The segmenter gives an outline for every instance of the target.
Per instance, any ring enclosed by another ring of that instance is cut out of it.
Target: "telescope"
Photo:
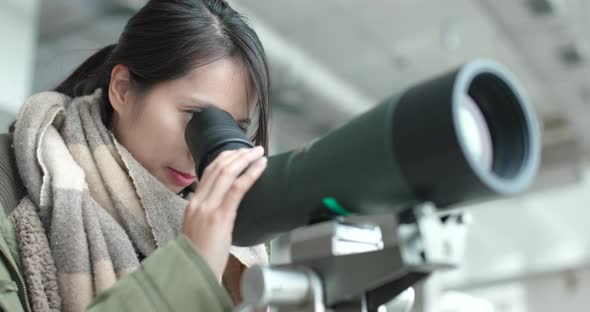
[[[248,246],[273,240],[271,266],[247,269],[243,279],[244,304],[253,307],[270,306],[281,311],[375,311],[395,298],[407,298],[412,286],[437,270],[459,266],[464,241],[466,214],[450,208],[504,196],[512,196],[526,191],[535,178],[540,162],[540,132],[538,120],[521,86],[507,69],[492,60],[478,58],[454,70],[416,84],[382,102],[338,128],[300,148],[268,157],[267,169],[244,197],[238,210],[233,235],[233,245]],[[227,112],[213,107],[204,110],[193,117],[187,126],[185,138],[196,163],[196,173],[199,178],[204,169],[221,151],[254,146]]]

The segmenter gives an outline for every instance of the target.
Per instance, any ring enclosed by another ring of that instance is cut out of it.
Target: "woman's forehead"
[[[223,58],[211,63],[193,69],[189,74],[184,77],[186,89],[182,93],[190,99],[206,104],[213,105],[223,109],[242,112],[250,116],[255,110],[258,98],[255,86],[247,67],[234,58]]]

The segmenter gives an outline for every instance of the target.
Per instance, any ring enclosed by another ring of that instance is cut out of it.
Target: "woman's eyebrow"
[[[191,97],[190,100],[192,102],[197,106],[200,108],[218,107],[218,106],[213,104],[213,103],[197,98],[195,98]],[[237,120],[238,123],[242,123],[247,125],[248,127],[251,123],[251,119],[248,117],[249,118],[241,119]]]

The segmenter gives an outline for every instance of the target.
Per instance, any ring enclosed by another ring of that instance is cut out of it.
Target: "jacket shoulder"
[[[10,214],[16,207],[22,198],[25,196],[26,192],[21,180],[17,167],[15,157],[13,146],[13,141],[12,134],[8,133],[0,134],[0,205],[2,209],[0,209],[0,216]]]

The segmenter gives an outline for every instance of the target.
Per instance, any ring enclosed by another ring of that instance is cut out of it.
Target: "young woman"
[[[242,198],[266,167],[267,127],[270,108],[268,68],[263,48],[257,36],[238,13],[221,0],[154,0],[149,2],[129,20],[117,43],[104,48],[89,58],[53,91],[33,95],[24,103],[13,128],[13,141],[18,171],[28,194],[10,214],[11,225],[1,229],[18,271],[16,282],[20,295],[19,305],[0,297],[0,304],[10,311],[167,311],[225,311],[240,300],[239,279],[244,266],[266,261],[264,246],[243,249],[231,247],[231,235],[237,208]],[[245,131],[249,131],[257,147],[222,153],[206,170],[201,180],[196,182],[194,161],[184,139],[184,130],[192,115],[207,106],[216,106],[229,112]]]

